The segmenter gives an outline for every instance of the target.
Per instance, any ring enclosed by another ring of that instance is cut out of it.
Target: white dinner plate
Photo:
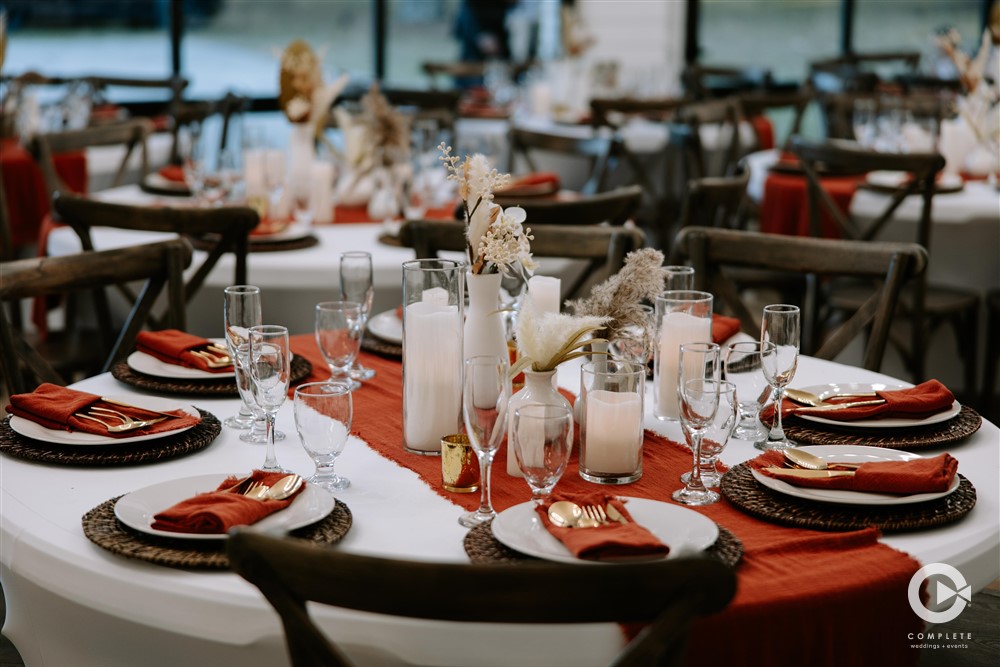
[[[199,369],[182,366],[162,361],[145,352],[135,351],[127,357],[126,362],[129,367],[138,372],[157,377],[176,379],[224,379],[233,376],[232,372],[228,373],[213,373]],[[227,345],[225,339],[219,338],[208,339],[223,346]]]
[[[623,498],[630,513],[635,521],[646,528],[656,537],[670,548],[667,558],[703,551],[715,542],[719,534],[718,527],[713,521],[695,511],[676,505],[654,500],[638,498]],[[492,531],[497,540],[512,549],[525,554],[552,561],[575,563],[600,563],[601,561],[578,559],[556,538],[546,529],[535,511],[533,502],[529,501],[509,508],[498,514],[492,523]]]
[[[403,335],[402,328],[402,320],[397,316],[395,308],[375,315],[370,318],[368,322],[368,328],[371,333],[384,341],[401,344]]]
[[[873,419],[867,419],[852,421],[839,421],[814,415],[800,414],[795,416],[805,420],[846,428],[873,429],[887,429],[921,427],[946,421],[958,415],[961,410],[961,406],[958,401],[954,401],[950,408],[922,419],[891,418]],[[839,383],[804,387],[802,389],[817,395],[823,400],[847,393],[860,393],[887,390],[896,390],[911,387],[913,385],[901,384],[869,383]],[[869,400],[860,397],[855,400]]]
[[[155,515],[181,501],[199,494],[215,490],[228,475],[222,474],[206,474],[197,476],[166,481],[137,490],[122,496],[115,504],[115,516],[126,526],[147,534],[177,539],[208,540],[227,539],[227,534],[183,533],[153,529],[152,525]],[[324,518],[334,509],[335,498],[326,489],[307,483],[305,488],[286,509],[273,513],[252,525],[260,530],[289,531],[309,525]]]
[[[249,238],[251,244],[255,241],[270,242],[299,240],[308,237],[311,233],[310,227],[300,222],[293,222],[278,232],[263,234],[252,234]]]
[[[946,496],[958,488],[960,481],[957,474],[950,487],[945,492],[939,492],[904,495],[857,491],[800,487],[765,475],[755,470],[750,470],[757,481],[769,489],[788,495],[809,500],[846,504],[871,505],[901,505],[928,501]],[[824,446],[806,446],[798,448],[824,459],[838,462],[859,464],[868,462],[889,461],[905,461],[923,458],[919,455],[908,452],[878,447],[843,445],[828,445]]]
[[[16,416],[10,418],[10,425],[13,430],[23,436],[46,442],[68,445],[81,445],[88,446],[131,443],[175,435],[194,427],[194,424],[181,428],[149,434],[124,437],[114,437],[82,432],[71,432],[58,429],[50,429],[30,420]],[[124,396],[110,396],[110,398],[138,407],[160,412],[181,410],[194,416],[201,415],[193,406],[180,403],[173,399],[152,396],[126,395]]]
[[[876,170],[866,174],[866,182],[871,185],[882,188],[890,189],[899,188],[907,184],[911,176],[909,172],[903,171]],[[946,190],[961,189],[963,182],[962,178],[957,174],[940,174],[936,182],[938,190]]]

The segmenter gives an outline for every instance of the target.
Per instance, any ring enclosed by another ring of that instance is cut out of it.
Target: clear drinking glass
[[[290,380],[290,361],[291,357],[287,328],[275,325],[259,325],[251,328],[249,333],[250,351],[250,372],[252,391],[255,403],[265,413],[267,430],[267,450],[262,470],[280,472],[286,471],[277,463],[274,447],[274,428],[277,412],[286,399]]]
[[[508,375],[509,366],[505,358],[494,356],[473,356],[464,361],[463,398],[463,417],[470,444],[479,459],[481,500],[480,507],[475,511],[464,514],[459,519],[459,524],[471,528],[492,519],[497,515],[491,504],[490,478],[492,463],[506,430],[508,401],[510,397],[510,379]]]
[[[243,430],[250,429],[255,420],[251,406],[253,402],[249,392],[248,375],[240,369],[245,370],[245,360],[249,351],[248,328],[262,324],[260,287],[248,285],[234,285],[224,289],[224,327],[227,346],[230,356],[234,361],[234,369],[242,403],[237,414],[226,419],[223,423],[228,427]]]
[[[712,342],[711,332],[713,295],[707,292],[682,290],[667,290],[656,297],[655,316],[656,330],[654,346],[654,416],[661,420],[677,421],[679,417],[677,382],[679,348],[682,344],[698,342]]]
[[[711,488],[717,488],[721,482],[721,475],[717,469],[717,462],[732,436],[738,420],[739,409],[736,397],[736,389],[732,382],[724,381],[719,381],[719,406],[715,416],[703,435],[700,456],[701,479],[705,486]],[[681,482],[687,483],[690,478],[690,473],[685,473],[681,475]]]
[[[332,301],[317,304],[315,314],[315,333],[317,344],[331,371],[331,381],[343,383],[353,391],[362,385],[350,377],[348,370],[359,352],[363,322],[360,303],[348,301]]]
[[[363,251],[348,251],[340,254],[339,262],[340,294],[342,300],[356,302],[361,305],[362,324],[359,345],[363,338],[370,312],[374,294],[372,262],[371,253]],[[356,358],[349,369],[350,377],[355,380],[364,381],[372,379],[375,375],[375,370],[364,367]]]
[[[852,124],[856,141],[864,148],[874,148],[877,136],[877,126],[878,110],[877,100],[873,98],[859,98],[854,101],[853,108]]]
[[[663,268],[665,279],[664,290],[692,290],[694,287],[694,279],[695,271],[693,267],[682,265],[668,265]]]
[[[774,391],[774,402],[775,414],[767,440],[762,449],[775,449],[782,450],[796,445],[787,439],[783,431],[781,411],[784,390],[796,373],[800,337],[800,310],[797,306],[784,304],[764,306],[760,341],[772,343],[775,347],[774,355],[766,354],[762,357],[762,366],[766,379]]]
[[[705,505],[719,501],[719,494],[708,489],[701,477],[702,444],[704,435],[715,417],[719,406],[719,372],[720,350],[718,345],[711,343],[690,343],[681,345],[678,372],[678,390],[681,427],[693,456],[692,469],[685,487],[674,492],[671,497],[678,502],[688,505]]]
[[[652,344],[654,325],[654,316],[653,309],[650,305],[640,304],[639,308],[644,317],[643,322],[626,326],[613,338],[609,342],[609,351],[613,357],[626,360],[635,364],[645,367],[652,357]]]
[[[205,151],[201,136],[201,128],[199,123],[194,122],[178,130],[178,151],[182,162],[182,166],[185,182],[195,202],[199,204],[207,203],[206,196],[206,168]]]
[[[735,385],[739,408],[740,418],[733,435],[738,439],[750,441],[756,445],[762,444],[767,439],[767,429],[759,420],[759,413],[771,395],[771,388],[764,375],[762,364],[762,353],[767,354],[766,350],[774,351],[773,344],[754,341],[742,341],[729,344],[726,348],[724,363],[725,379]]]
[[[344,384],[325,382],[302,384],[295,389],[293,403],[296,428],[303,447],[316,465],[315,472],[307,481],[332,492],[349,488],[350,480],[334,472],[335,460],[342,452],[349,437],[353,413],[352,391]]]
[[[536,505],[543,503],[564,473],[568,464],[573,437],[573,417],[571,408],[560,405],[529,404],[516,409],[514,413],[511,433],[513,450],[519,467],[532,491],[532,497]]]

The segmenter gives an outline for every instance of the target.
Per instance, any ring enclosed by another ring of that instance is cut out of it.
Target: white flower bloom
[[[605,324],[608,318],[591,316],[573,316],[562,313],[539,313],[529,295],[523,302],[517,320],[516,338],[518,350],[522,357],[531,358],[533,369],[538,371],[551,370],[570,357],[580,347],[573,338],[579,337],[581,331],[599,329]],[[591,337],[589,333],[582,337],[587,340]]]

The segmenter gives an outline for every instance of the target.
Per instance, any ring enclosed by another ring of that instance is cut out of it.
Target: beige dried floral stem
[[[536,372],[552,371],[564,362],[594,353],[584,348],[595,343],[608,342],[603,338],[591,336],[606,326],[606,317],[574,316],[562,313],[539,313],[529,298],[523,304],[518,320],[516,334],[518,351],[521,357],[511,368],[512,377],[529,366]]]

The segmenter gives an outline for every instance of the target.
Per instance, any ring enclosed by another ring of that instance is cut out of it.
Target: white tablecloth
[[[183,571],[131,560],[104,551],[87,540],[81,529],[81,515],[107,499],[155,483],[197,474],[245,471],[263,461],[263,447],[241,443],[233,430],[226,429],[206,450],[174,460],[123,468],[86,468],[40,465],[0,456],[0,575],[8,606],[4,632],[19,649],[28,667],[72,665],[76,667],[214,665],[269,666],[286,664],[279,620],[254,587],[232,574]],[[361,664],[522,665],[582,666],[608,664],[623,639],[617,626],[463,626],[396,619],[317,608],[321,621]],[[353,512],[354,526],[338,547],[352,552],[437,561],[464,561],[463,530],[456,521],[462,510],[429,489],[416,475],[379,456],[353,436],[336,466],[353,484],[339,496]],[[933,529],[885,536],[882,541],[927,563],[944,562],[958,568],[976,591],[1000,575],[1000,498],[997,475],[1000,464],[1000,429],[985,422],[980,431],[963,443],[947,448],[960,460],[960,471],[975,485],[979,499],[973,511],[959,523]],[[834,382],[871,382],[885,376],[833,363],[803,358],[796,373],[795,386]],[[283,405],[276,424],[290,436],[276,447],[279,462],[298,473],[311,474],[312,464],[296,441],[291,405]],[[103,374],[75,386],[100,394],[131,394],[130,388]],[[236,410],[237,400],[197,399],[190,402],[224,419]],[[722,457],[728,465],[756,454],[747,442],[733,441]],[[679,439],[678,427],[649,420],[647,425]],[[561,384],[576,389],[574,367],[560,372]],[[900,639],[860,636],[851,641],[896,641]]]

